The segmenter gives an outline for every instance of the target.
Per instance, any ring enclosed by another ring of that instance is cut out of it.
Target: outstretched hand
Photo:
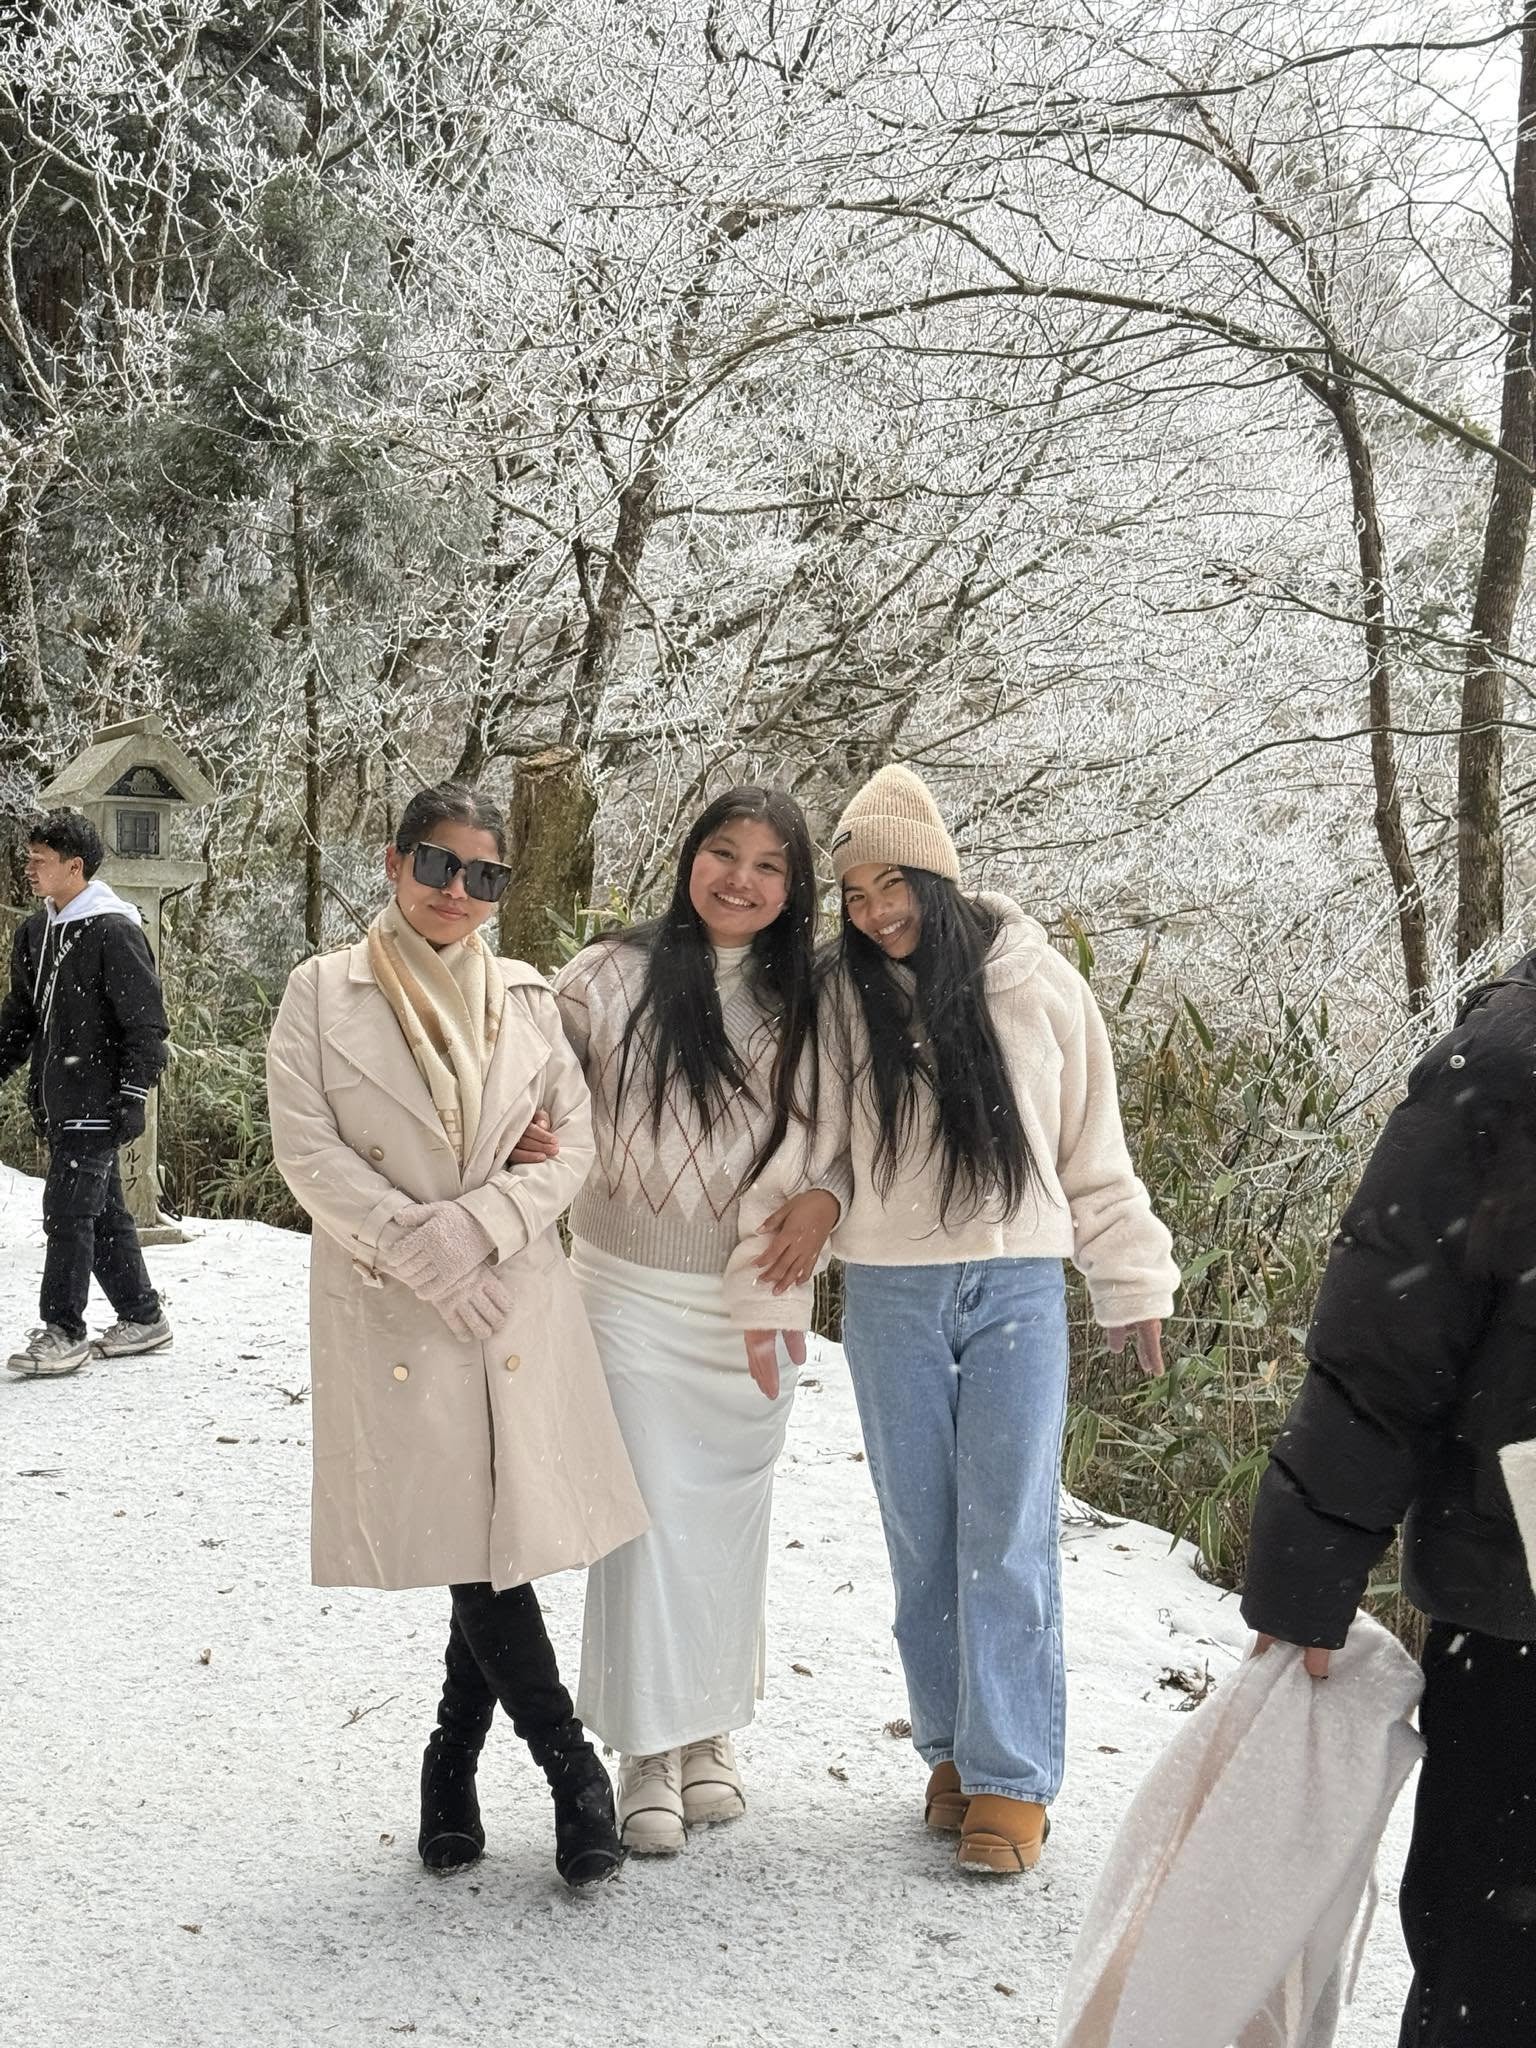
[[[768,1400],[777,1399],[780,1391],[780,1373],[777,1350],[778,1340],[781,1335],[791,1362],[798,1368],[804,1364],[807,1353],[805,1335],[802,1331],[748,1330],[744,1334],[749,1370],[754,1381]]]
[[[1134,1339],[1137,1364],[1145,1377],[1155,1378],[1164,1376],[1166,1369],[1161,1346],[1162,1322],[1157,1319],[1147,1319],[1130,1326],[1107,1327],[1104,1333],[1109,1350],[1122,1352],[1129,1340]]]

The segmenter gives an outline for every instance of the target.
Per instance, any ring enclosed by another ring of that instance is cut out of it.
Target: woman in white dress
[[[671,906],[658,920],[591,944],[558,975],[556,996],[592,1093],[597,1162],[571,1209],[572,1262],[652,1527],[589,1573],[577,1711],[620,1756],[619,1817],[626,1847],[645,1854],[681,1850],[688,1826],[738,1818],[746,1803],[730,1735],[751,1720],[763,1683],[764,1607],[773,1470],[784,1436],[811,1308],[809,1237],[822,1237],[841,1209],[835,1192],[801,1203],[766,1255],[761,1232],[791,1195],[809,1190],[815,1102],[812,964],[816,895],[812,846],[799,806],[777,791],[736,787],[710,803],[685,837]],[[550,1157],[549,1137],[531,1129],[515,1158]]]

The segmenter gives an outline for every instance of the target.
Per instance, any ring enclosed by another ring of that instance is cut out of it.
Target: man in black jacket
[[[1302,1646],[1313,1677],[1326,1677],[1329,1650],[1342,1645],[1373,1568],[1402,1524],[1404,1589],[1430,1619],[1420,1723],[1427,1744],[1400,1907],[1414,1975],[1399,2048],[1532,2048],[1536,2041],[1536,1596],[1498,1454],[1504,1445],[1536,1438],[1536,953],[1510,975],[1473,993],[1452,1030],[1418,1064],[1341,1222],[1308,1337],[1309,1372],[1272,1453],[1256,1504],[1243,1614],[1262,1639]]]
[[[91,1355],[122,1356],[165,1348],[172,1334],[146,1269],[122,1188],[117,1149],[144,1133],[147,1097],[165,1063],[167,1027],[160,986],[138,912],[94,877],[105,852],[96,829],[80,814],[59,810],[29,829],[28,882],[44,904],[17,931],[12,951],[10,990],[0,1006],[0,1082],[30,1058],[29,1108],[51,1155],[42,1204],[47,1247],[41,1293],[41,1327],[7,1360],[11,1372],[29,1377],[71,1374]],[[119,1319],[93,1344],[87,1340],[84,1313],[93,1270]]]

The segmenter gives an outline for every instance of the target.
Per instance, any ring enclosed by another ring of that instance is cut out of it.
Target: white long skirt
[[[613,1405],[652,1524],[650,1531],[607,1555],[589,1570],[577,1704],[578,1715],[601,1740],[625,1754],[652,1754],[748,1724],[764,1689],[766,1583],[774,1465],[783,1445],[797,1375],[780,1348],[781,1392],[769,1402],[749,1375],[741,1330],[726,1319],[720,1278],[644,1268],[576,1239],[570,1259],[603,1364]]]

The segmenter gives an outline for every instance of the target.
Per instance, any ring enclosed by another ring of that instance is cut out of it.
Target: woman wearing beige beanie
[[[896,1635],[909,1690],[914,1744],[931,1768],[925,1809],[930,1827],[959,1833],[958,1863],[972,1870],[1017,1872],[1037,1862],[1063,1769],[1065,1681],[1056,1516],[1068,1361],[1063,1260],[1070,1257],[1087,1278],[1096,1316],[1117,1349],[1134,1333],[1142,1370],[1161,1372],[1159,1333],[1179,1280],[1169,1242],[1126,1152],[1108,1037],[1087,984],[1049,945],[1044,930],[1004,896],[962,894],[959,857],[928,789],[909,768],[885,767],[848,804],[831,843],[845,919],[823,1002],[824,1113],[845,1115],[853,1189],[831,1241],[846,1264],[845,1340],[896,1587]]]

